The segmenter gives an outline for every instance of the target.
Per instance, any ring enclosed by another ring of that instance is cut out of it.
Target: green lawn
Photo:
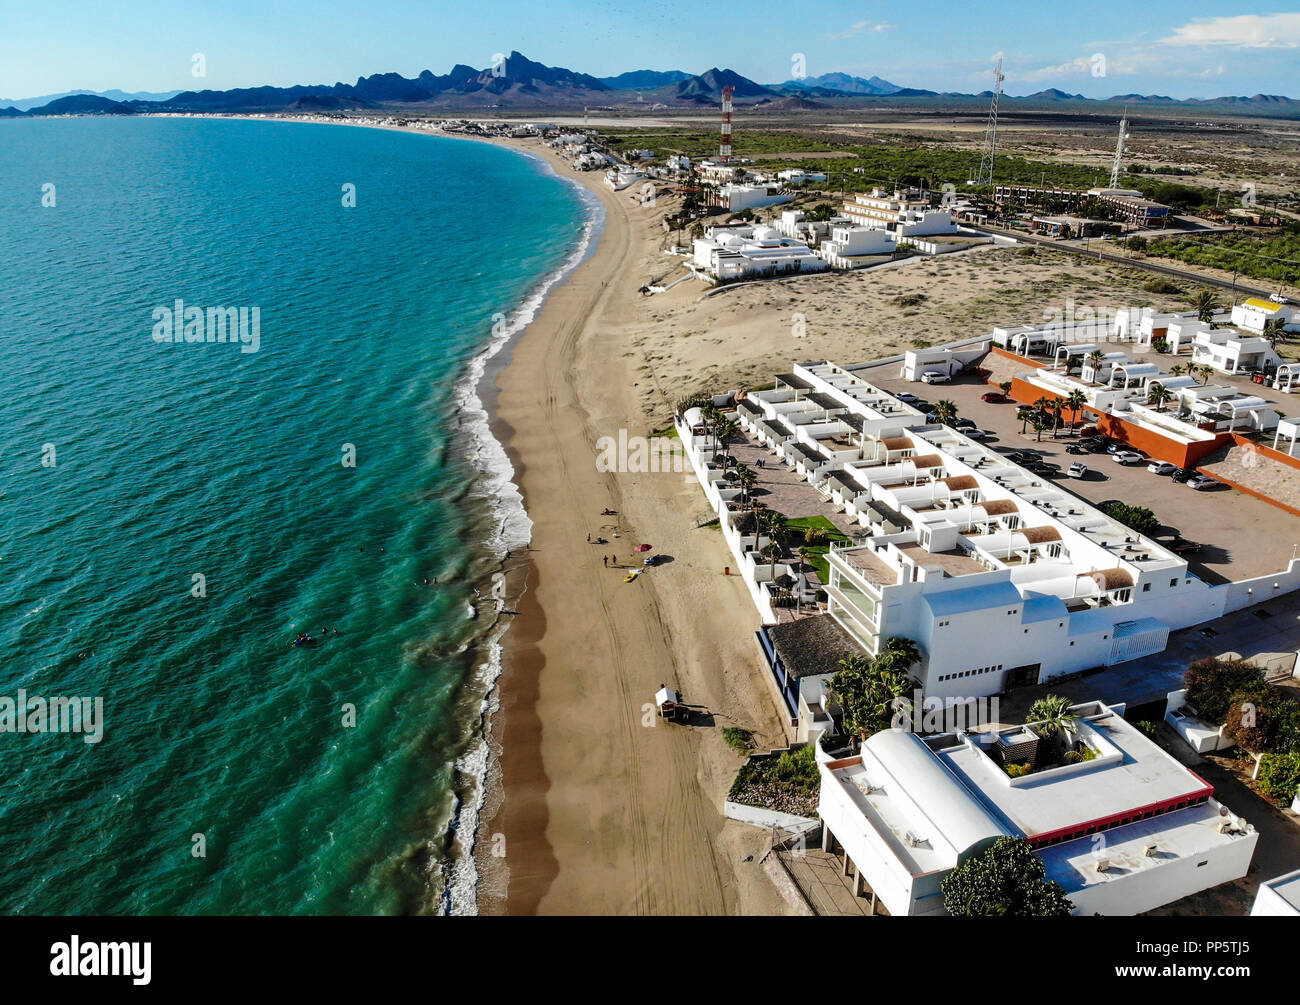
[[[842,532],[826,517],[819,515],[792,519],[786,524],[791,531],[803,532],[815,528],[825,530],[832,541],[842,542],[849,541],[849,537]],[[829,566],[825,557],[830,544],[806,546],[809,552],[808,562],[817,572],[821,581],[824,585],[829,582]]]

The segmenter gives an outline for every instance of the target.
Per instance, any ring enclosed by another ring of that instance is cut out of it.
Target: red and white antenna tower
[[[719,160],[725,163],[732,160],[732,120],[734,87],[729,85],[722,89],[722,117],[720,137]]]

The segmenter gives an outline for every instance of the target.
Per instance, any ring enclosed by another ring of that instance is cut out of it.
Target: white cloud
[[[854,23],[847,29],[841,32],[828,34],[827,37],[833,39],[847,39],[866,32],[882,32],[892,30],[894,26],[886,22],[875,22],[867,20],[861,20]]]
[[[1160,41],[1168,45],[1187,46],[1230,46],[1246,48],[1300,48],[1300,12],[1266,15],[1245,15],[1198,20],[1174,29],[1173,35]]]

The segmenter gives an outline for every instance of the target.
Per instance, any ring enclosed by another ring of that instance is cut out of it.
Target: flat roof
[[[792,373],[780,374],[775,377],[776,382],[783,384],[795,390],[809,390],[814,387],[811,383],[799,377]]]
[[[1090,741],[1096,738],[1119,751],[1120,758],[1110,763],[1102,757],[1067,770],[1058,768],[1027,776],[1015,786],[1003,770],[982,748],[965,743],[935,753],[987,805],[1018,831],[1030,838],[1071,830],[1102,820],[1111,820],[1155,804],[1213,794],[1213,787],[1140,733],[1117,713],[1111,712],[1098,720],[1080,719],[1078,727],[1081,738]]]
[[[1085,837],[1036,850],[1046,866],[1046,878],[1059,884],[1069,893],[1123,879],[1137,873],[1156,869],[1174,859],[1191,858],[1244,839],[1247,835],[1219,832],[1221,818],[1218,803],[1210,802],[1137,822],[1107,831],[1104,849],[1100,853],[1091,838]],[[1103,858],[1110,866],[1105,872],[1096,868]],[[1154,844],[1156,851],[1148,857],[1146,849]]]
[[[1300,911],[1300,869],[1267,881],[1261,885],[1269,888],[1298,911]]]
[[[834,553],[844,559],[846,563],[859,572],[867,581],[881,586],[894,585],[898,582],[900,571],[877,556],[874,550],[869,545],[861,548],[836,549]]]
[[[895,543],[898,550],[909,560],[919,566],[939,566],[947,574],[953,576],[961,576],[981,573],[989,571],[984,565],[973,559],[954,551],[933,553],[917,543]]]

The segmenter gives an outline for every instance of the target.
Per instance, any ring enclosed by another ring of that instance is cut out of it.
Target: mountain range
[[[736,105],[777,109],[802,109],[940,105],[954,110],[986,104],[992,93],[966,94],[903,87],[876,76],[863,78],[835,72],[773,84],[760,84],[729,69],[714,67],[698,75],[679,70],[636,70],[605,78],[536,62],[515,51],[497,65],[482,70],[460,63],[441,76],[425,70],[412,79],[392,72],[358,78],[354,84],[343,83],[150,93],[76,91],[16,101],[0,101],[0,117],[167,112],[233,113],[358,110],[470,112],[489,108],[522,111],[574,110],[579,107],[618,109],[661,106],[672,110],[717,106],[724,87],[732,86]],[[1279,95],[1230,96],[1210,99],[1175,99],[1160,95],[1119,94],[1108,99],[1091,99],[1052,88],[1023,96],[1003,96],[1004,103],[1016,107],[1079,111],[1120,104],[1300,119],[1300,101]]]

